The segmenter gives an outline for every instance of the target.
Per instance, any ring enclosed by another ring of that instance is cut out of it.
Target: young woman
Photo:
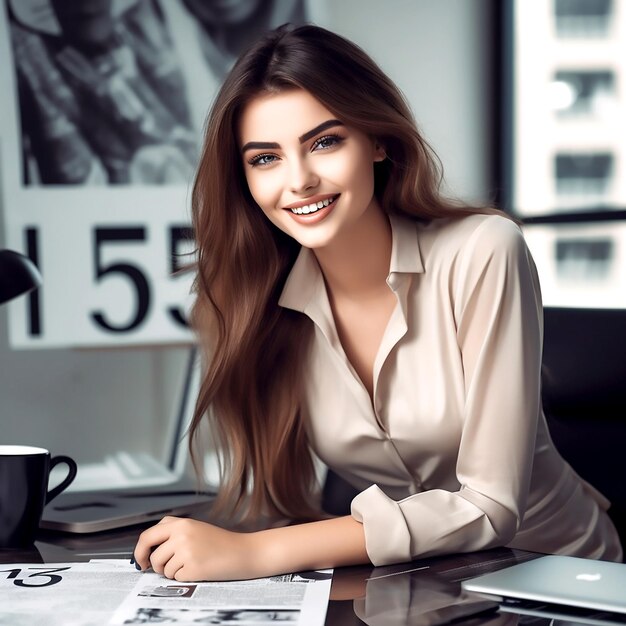
[[[285,572],[369,562],[380,565],[438,554],[478,550],[501,545],[537,551],[619,560],[622,548],[606,512],[609,503],[566,464],[550,441],[540,402],[542,311],[536,270],[517,224],[497,211],[460,205],[442,197],[436,159],[418,132],[400,92],[363,51],[346,40],[317,26],[274,30],[242,56],[226,80],[211,110],[192,200],[199,254],[194,318],[209,357],[191,433],[209,418],[221,443],[224,479],[218,509],[227,507],[250,518],[273,517],[291,520],[290,525],[243,533],[194,520],[167,518],[141,535],[134,554],[138,569],[151,568],[176,580],[249,578]],[[351,503],[351,516],[324,518],[316,504],[315,468],[311,451],[361,492]]]

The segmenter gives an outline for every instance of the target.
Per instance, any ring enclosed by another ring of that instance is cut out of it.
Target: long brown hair
[[[303,373],[312,326],[308,317],[277,305],[282,287],[301,246],[270,223],[249,194],[237,140],[239,118],[245,105],[255,96],[297,88],[307,90],[341,121],[377,139],[386,151],[387,159],[375,165],[375,193],[384,211],[426,220],[492,210],[469,207],[442,197],[440,163],[417,129],[409,108],[397,87],[360,48],[340,36],[319,27],[309,25],[297,27],[283,26],[265,35],[239,59],[219,91],[208,118],[203,150],[192,194],[193,221],[198,248],[194,325],[206,346],[207,364],[190,432],[192,455],[199,426],[207,415],[219,446],[222,478],[217,510],[231,507],[245,516],[280,515],[296,520],[313,519],[320,514],[313,501],[315,471],[300,410]]]

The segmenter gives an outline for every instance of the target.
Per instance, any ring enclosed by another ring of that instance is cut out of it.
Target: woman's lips
[[[310,224],[321,220],[332,211],[339,196],[339,194],[322,196],[311,198],[307,204],[301,203],[286,208],[295,220],[302,223]]]
[[[307,200],[307,203],[303,202],[291,205],[285,208],[295,214],[303,215],[314,213],[328,206],[334,202],[338,196],[338,194],[333,195],[321,196],[315,196]]]

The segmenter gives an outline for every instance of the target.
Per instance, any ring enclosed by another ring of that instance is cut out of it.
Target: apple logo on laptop
[[[591,582],[595,582],[601,580],[602,577],[600,573],[581,573],[576,576],[577,581],[578,580]]]

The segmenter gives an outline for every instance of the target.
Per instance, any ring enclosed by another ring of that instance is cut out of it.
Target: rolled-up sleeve
[[[542,307],[537,274],[520,229],[510,220],[498,218],[484,220],[465,242],[451,266],[447,277],[462,371],[464,402],[461,437],[455,466],[459,490],[429,489],[396,502],[374,484],[352,500],[352,516],[364,524],[367,550],[372,563],[380,565],[443,553],[472,551],[510,543],[522,521],[528,495],[540,405],[540,378],[542,335]]]

